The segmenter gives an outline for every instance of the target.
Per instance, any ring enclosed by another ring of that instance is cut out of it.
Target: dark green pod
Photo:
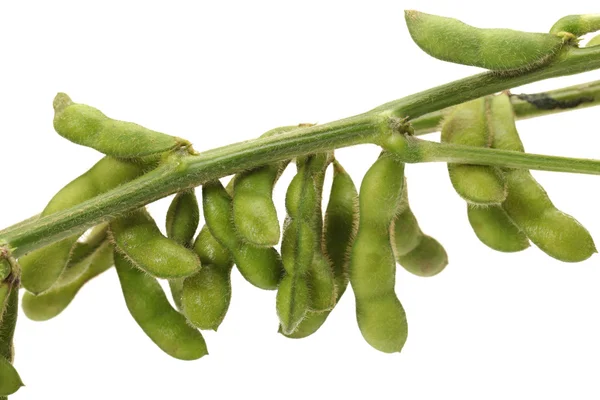
[[[90,280],[101,274],[110,268],[113,264],[113,249],[109,242],[106,240],[94,254],[84,272],[75,278],[63,284],[58,284],[42,294],[37,296],[30,293],[25,293],[22,300],[22,307],[25,314],[29,319],[36,321],[46,321],[59,315],[72,301],[83,286]]]
[[[486,207],[479,207],[468,204],[468,219],[475,233],[481,242],[494,250],[504,252],[517,252],[527,249],[530,245],[527,237],[510,219],[502,207],[503,206],[494,205]]]
[[[232,217],[231,197],[218,180],[209,182],[202,187],[204,216],[211,233],[218,242],[229,250],[240,272],[244,278],[257,287],[268,290],[273,290],[277,288],[283,269],[280,256],[274,248],[257,247],[243,241],[238,237]]]
[[[82,104],[73,103],[69,96],[63,93],[57,93],[53,103],[55,113],[54,120],[54,127],[57,133],[74,143],[93,148],[100,152],[110,156],[121,158],[137,158],[166,152],[182,146],[190,146],[186,140],[150,130],[139,125],[129,122],[120,121],[109,118],[100,111],[92,107]]]
[[[200,213],[197,199],[193,189],[178,193],[173,199],[168,210],[166,218],[166,229],[168,238],[169,238],[186,247],[191,247],[199,223]]]
[[[187,324],[185,317],[174,309],[169,302],[159,283],[152,277],[138,269],[119,253],[115,251],[114,256],[115,264],[127,306],[131,314],[137,323],[153,342],[166,353],[175,358],[186,360],[194,360],[208,354],[204,339],[199,331]]]
[[[533,69],[549,63],[559,52],[563,45],[563,39],[553,34],[524,32],[507,29],[484,29],[473,27],[455,19],[428,14],[412,10],[404,12],[406,23],[413,40],[421,49],[431,56],[441,60],[498,71],[516,71]]]
[[[145,209],[140,209],[123,217],[117,218],[110,223],[110,233],[117,250],[139,268],[158,278],[179,278],[189,276],[198,271],[201,267],[199,258],[193,251],[162,235],[154,220]]]
[[[350,282],[355,295],[357,321],[362,335],[369,344],[380,351],[389,353],[401,351],[407,338],[408,328],[405,312],[395,293],[395,260],[391,244],[390,229],[397,211],[397,207],[401,200],[404,184],[404,164],[391,154],[384,152],[366,173],[361,185],[359,197],[359,224],[357,234],[352,248],[350,262]]]
[[[557,35],[566,32],[577,37],[600,30],[600,14],[586,14],[582,15],[572,15],[566,16],[560,19],[554,24],[550,30],[550,33]]]
[[[54,196],[41,214],[42,217],[74,206],[136,178],[143,174],[152,165],[143,165],[137,162],[121,160],[110,157],[104,157],[88,171],[68,184]],[[21,282],[24,288],[36,295],[49,289],[58,279],[67,265],[72,249],[80,235],[77,234],[29,253],[18,260],[22,270]]]

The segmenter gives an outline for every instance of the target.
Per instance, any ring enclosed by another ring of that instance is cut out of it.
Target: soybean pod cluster
[[[70,231],[67,237],[16,258],[2,242],[0,248],[0,400],[16,392],[23,384],[13,365],[13,339],[18,311],[19,292],[23,288],[22,311],[32,320],[45,321],[61,315],[88,281],[115,267],[125,305],[138,326],[159,349],[178,360],[196,360],[209,353],[202,331],[217,330],[225,319],[233,293],[231,277],[234,266],[251,286],[273,292],[273,311],[280,323],[272,328],[291,340],[304,338],[318,332],[350,286],[354,296],[357,325],[367,344],[384,353],[401,352],[408,335],[408,317],[396,288],[396,266],[422,278],[436,276],[448,265],[448,254],[440,242],[423,232],[410,206],[404,160],[385,144],[406,142],[414,132],[408,117],[401,120],[390,117],[391,133],[378,143],[383,149],[357,187],[331,149],[238,171],[225,186],[218,178],[201,183],[201,200],[193,187],[180,188],[171,201],[164,225],[166,236],[142,203],[123,214],[113,216],[86,231]],[[500,252],[521,252],[533,244],[548,255],[563,262],[583,262],[597,251],[591,235],[575,218],[558,209],[528,170],[451,162],[447,165],[450,182],[466,204],[466,216],[477,238],[487,247]],[[37,218],[47,217],[134,183],[170,160],[197,155],[189,141],[111,118],[92,106],[73,102],[65,93],[59,93],[54,100],[54,129],[64,138],[103,153],[102,159],[55,194]],[[479,29],[450,18],[409,11],[405,15],[410,34],[418,46],[437,59],[489,69],[492,76],[517,74],[548,66],[578,44],[581,36],[600,29],[600,15],[572,15],[561,19],[546,33],[531,33],[502,29]],[[443,110],[441,140],[442,144],[525,152],[516,127],[511,93],[507,91],[471,100]],[[280,222],[272,194],[284,170],[294,164],[296,172],[285,193],[285,219]],[[279,127],[265,133],[263,137],[292,134],[309,123]],[[323,211],[323,195],[328,168],[333,176],[328,203]],[[600,45],[600,35],[586,43],[591,47]],[[171,292],[166,294],[159,280],[167,281]]]

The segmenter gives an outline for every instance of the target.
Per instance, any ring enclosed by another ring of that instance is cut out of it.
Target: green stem
[[[490,72],[477,75],[424,91],[384,105],[364,114],[317,126],[299,128],[289,133],[237,143],[195,155],[172,157],[155,170],[133,181],[78,205],[51,215],[21,223],[0,232],[0,245],[9,248],[16,257],[122,214],[176,192],[200,185],[207,181],[269,163],[293,158],[307,154],[367,143],[374,143],[389,146],[398,137],[397,143],[405,141],[402,135],[394,134],[389,122],[392,117],[407,117],[414,118],[466,101],[524,84],[549,78],[573,74],[600,68],[600,46],[581,49],[572,48],[564,53],[550,66],[515,76],[505,76]],[[456,148],[422,141],[417,149],[423,159],[417,159],[412,152],[416,147],[407,146],[392,149],[408,161],[453,161],[556,171],[594,173],[600,169],[600,161],[541,156],[487,149]],[[406,143],[419,143],[415,137]]]
[[[600,80],[588,83],[582,84],[546,92],[531,94],[511,94],[511,102],[517,119],[525,119],[557,113],[595,106],[600,104]],[[411,123],[417,136],[439,131],[440,124],[447,109],[437,111],[426,114],[411,121]]]
[[[513,168],[548,171],[600,175],[600,160],[582,159],[526,153],[513,151],[493,149],[427,141],[413,137],[405,137],[400,139],[396,138],[388,143],[382,144],[385,149],[394,153],[408,163],[437,162],[486,165],[499,166],[506,168]]]

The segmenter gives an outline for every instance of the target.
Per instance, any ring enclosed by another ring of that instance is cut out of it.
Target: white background
[[[398,270],[396,290],[406,309],[410,328],[408,343],[400,354],[382,354],[365,344],[355,323],[353,295],[349,290],[320,332],[305,340],[290,340],[278,335],[273,292],[259,291],[233,273],[233,297],[230,310],[218,333],[205,333],[211,355],[192,363],[169,358],[148,340],[126,311],[114,269],[88,284],[64,313],[50,322],[36,323],[21,317],[16,332],[16,364],[26,385],[13,399],[152,399],[239,398],[282,399],[328,398],[481,399],[600,399],[600,256],[575,265],[555,261],[535,248],[516,254],[496,253],[478,242],[468,223],[465,204],[452,190],[444,164],[408,165],[411,204],[424,231],[444,243],[451,263],[441,275],[426,280]],[[598,12],[597,1],[535,2],[518,1],[476,2],[393,1],[209,2],[55,2],[5,1],[0,4],[0,168],[2,172],[0,226],[8,226],[40,211],[57,190],[91,166],[102,155],[62,139],[52,130],[52,100],[57,91],[67,92],[75,101],[93,105],[114,118],[133,121],[153,129],[188,138],[198,151],[256,137],[270,128],[302,122],[326,122],[365,111],[385,102],[478,72],[476,68],[453,65],[429,58],[411,42],[403,20],[403,10],[412,8],[457,18],[478,26],[545,31],[562,15]],[[598,109],[588,109],[518,123],[528,152],[600,159]],[[600,240],[599,195],[600,177],[534,171],[556,205],[577,218]],[[357,183],[379,151],[371,145],[338,151],[338,157]],[[600,79],[599,72],[531,84],[514,92],[532,92]],[[280,205],[294,169],[289,167],[275,192]],[[169,201],[161,201],[149,207],[161,224]]]

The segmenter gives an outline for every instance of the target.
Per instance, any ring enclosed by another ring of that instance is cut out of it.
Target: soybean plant
[[[16,392],[23,384],[13,364],[13,344],[20,288],[25,290],[21,304],[27,317],[41,322],[61,315],[88,281],[115,266],[127,309],[148,339],[172,357],[191,361],[209,354],[201,330],[217,330],[225,319],[232,297],[231,269],[235,266],[250,285],[267,290],[277,290],[270,312],[278,317],[279,333],[295,340],[315,334],[340,302],[349,282],[354,293],[357,325],[367,343],[385,353],[401,352],[409,334],[407,316],[395,287],[397,265],[420,277],[433,277],[444,271],[450,258],[441,243],[423,232],[410,206],[404,169],[406,163],[445,162],[455,191],[466,202],[466,215],[480,242],[496,251],[517,253],[530,248],[530,242],[547,254],[563,262],[582,262],[597,252],[592,236],[575,218],[557,209],[529,170],[541,170],[600,175],[600,161],[524,153],[515,120],[600,104],[600,81],[545,93],[514,96],[509,89],[531,82],[600,69],[600,35],[580,47],[581,35],[600,30],[600,15],[571,15],[558,20],[545,34],[494,28],[477,28],[453,19],[408,10],[404,17],[415,44],[436,59],[483,68],[488,71],[385,104],[363,114],[319,125],[294,123],[269,131],[256,139],[198,153],[189,141],[127,122],[111,119],[94,107],[74,102],[63,92],[54,97],[54,128],[62,137],[105,154],[99,162],[57,192],[40,214],[0,231],[0,399]],[[364,176],[358,193],[351,177],[336,157],[335,149],[364,144],[378,145],[383,151]],[[279,221],[272,193],[280,176],[291,162],[298,170],[287,189],[284,222]],[[174,195],[167,214],[165,237],[145,206],[168,195]],[[333,184],[324,216],[322,199],[327,167],[333,167]],[[425,141],[416,136],[441,129],[441,142]],[[169,281],[174,308],[160,285],[159,278]],[[225,188],[219,179],[233,176]],[[198,232],[202,208],[205,223]],[[195,188],[201,186],[201,201]]]

